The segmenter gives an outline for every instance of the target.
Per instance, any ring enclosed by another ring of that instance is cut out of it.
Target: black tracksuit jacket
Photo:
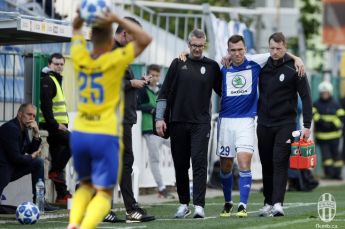
[[[270,57],[261,72],[259,82],[258,122],[260,124],[269,127],[280,126],[282,125],[296,123],[297,109],[297,91],[301,98],[303,110],[303,123],[305,128],[310,128],[312,119],[312,103],[309,83],[306,76],[299,77],[294,66],[294,61],[286,54],[282,59],[275,61]]]

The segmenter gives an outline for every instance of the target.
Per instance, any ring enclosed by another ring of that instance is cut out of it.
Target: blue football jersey
[[[247,56],[242,64],[238,66],[231,65],[229,68],[222,67],[221,71],[222,73],[222,91],[221,106],[220,117],[235,118],[248,117],[252,117],[256,116],[257,112],[258,90],[258,79],[260,72],[262,68],[266,63],[270,54],[268,53],[264,54],[259,54],[255,55]]]

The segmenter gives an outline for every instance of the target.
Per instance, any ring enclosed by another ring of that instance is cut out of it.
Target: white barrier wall
[[[32,192],[31,175],[29,174],[13,182],[9,183],[3,191],[3,194],[6,199],[1,201],[1,204],[8,205],[12,205],[16,206],[23,202],[28,201],[32,202]]]
[[[153,177],[150,169],[149,164],[148,152],[145,140],[142,136],[141,129],[141,112],[137,112],[137,124],[133,125],[132,132],[133,150],[135,161],[134,159],[133,172],[133,186],[135,198],[138,199],[139,197],[139,188],[156,187],[156,184]],[[175,174],[170,149],[166,144],[162,144],[161,152],[160,165],[162,175],[165,185],[175,185]],[[73,168],[71,159],[66,168],[66,176],[68,189],[72,192],[74,192],[76,181],[77,176]],[[75,116],[75,112],[69,113],[70,123],[69,127],[72,128],[73,127],[73,123]],[[114,203],[121,201],[117,194],[114,195],[115,198]]]
[[[148,148],[147,150],[146,142],[142,136],[141,129],[141,112],[137,112],[138,117],[137,120],[137,124],[134,125],[132,130],[133,138],[133,146],[134,158],[135,158],[134,162],[134,166],[139,169],[139,187],[157,187],[150,169],[148,153]],[[170,140],[166,140],[169,142],[167,144],[163,144],[163,138],[162,141],[160,155],[160,167],[162,175],[163,180],[165,185],[175,185],[175,175],[173,163],[171,154],[169,144]]]

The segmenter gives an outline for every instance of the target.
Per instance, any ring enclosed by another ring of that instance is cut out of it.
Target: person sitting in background
[[[339,148],[340,139],[342,135],[342,123],[341,118],[345,117],[345,112],[340,106],[338,102],[333,99],[333,87],[331,83],[327,81],[324,81],[320,83],[318,88],[320,95],[319,99],[313,104],[313,117],[315,124],[315,138],[317,143],[320,147],[321,151],[324,174],[325,178],[336,179],[342,180],[341,171],[343,166],[343,162],[338,148]]]
[[[41,153],[40,147],[41,143],[38,126],[35,120],[36,114],[36,107],[30,103],[25,103],[20,106],[15,118],[3,124],[0,128],[0,172],[1,176],[0,183],[0,196],[4,189],[9,183],[18,179],[28,174],[31,174],[33,199],[33,202],[36,202],[36,192],[35,185],[40,178],[44,183],[44,160],[40,157]],[[59,209],[45,202],[45,211],[51,211]],[[29,132],[32,132],[32,141],[29,137]]]
[[[149,157],[151,171],[155,181],[158,186],[158,196],[160,197],[173,199],[175,198],[166,188],[164,184],[159,166],[160,162],[160,147],[164,140],[161,138],[153,134],[153,120],[152,116],[156,107],[156,102],[158,94],[159,89],[158,84],[160,77],[160,66],[153,64],[148,66],[147,73],[148,76],[151,77],[148,85],[143,88],[139,90],[138,109],[142,111],[142,133],[147,145]]]

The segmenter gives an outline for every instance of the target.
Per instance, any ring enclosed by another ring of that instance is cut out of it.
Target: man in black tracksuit
[[[265,198],[264,203],[265,205],[260,215],[265,216],[269,215],[276,216],[283,216],[284,214],[282,207],[287,181],[287,175],[289,162],[290,148],[290,144],[288,140],[291,139],[291,133],[296,129],[297,101],[297,93],[301,97],[303,113],[303,124],[302,137],[309,138],[312,115],[312,104],[309,84],[306,76],[299,77],[294,66],[294,62],[286,53],[286,44],[284,35],[281,33],[273,33],[269,39],[270,57],[267,63],[261,71],[259,79],[258,125],[257,129],[259,153],[262,166],[263,178],[263,193]]]
[[[155,220],[155,217],[147,214],[145,210],[140,207],[134,197],[132,185],[132,174],[133,170],[132,168],[134,161],[134,157],[132,145],[132,127],[137,121],[137,116],[136,112],[137,104],[137,89],[142,88],[148,83],[147,78],[136,80],[130,67],[125,70],[124,80],[125,107],[123,123],[123,134],[122,138],[124,146],[122,164],[123,162],[122,176],[120,180],[120,188],[126,210],[126,222],[130,223],[135,222],[143,222]],[[123,47],[133,40],[133,37],[120,26],[119,25],[115,33],[115,49],[118,47]],[[104,221],[113,223],[122,222],[123,220],[118,219],[115,213],[111,211],[105,218]],[[124,17],[127,19],[140,25],[138,21],[130,17]]]
[[[220,96],[221,90],[221,73],[218,64],[214,61],[203,56],[202,54],[206,39],[205,34],[200,30],[193,30],[189,36],[189,43],[190,53],[185,63],[175,58],[170,66],[158,97],[156,120],[156,130],[159,135],[163,137],[166,126],[163,116],[167,103],[167,98],[171,104],[170,134],[172,155],[175,169],[177,191],[179,198],[180,206],[175,216],[177,218],[184,218],[191,213],[188,206],[190,199],[188,168],[190,168],[190,159],[192,159],[193,179],[193,203],[195,207],[194,218],[204,218],[204,212],[207,174],[207,158],[208,144],[210,135],[211,105],[211,99],[212,87]]]

